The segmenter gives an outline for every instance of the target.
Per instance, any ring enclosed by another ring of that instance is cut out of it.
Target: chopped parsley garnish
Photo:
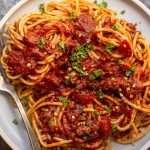
[[[94,109],[92,112],[92,116],[95,117],[97,117],[99,115],[98,111]]]
[[[76,53],[74,54],[70,57],[72,61],[76,61],[78,59],[78,55]]]
[[[112,126],[112,132],[114,133],[117,129],[117,124],[116,124]]]
[[[85,121],[86,119],[86,117],[82,116],[80,118],[81,121]]]
[[[101,71],[99,70],[95,70],[94,73],[95,77],[100,77],[101,75]]]
[[[28,104],[28,100],[27,96],[23,96],[25,97],[21,98],[21,101],[23,101],[23,104],[27,105]]]
[[[39,40],[38,39],[37,43],[41,49],[43,49],[45,44],[46,44],[46,40],[43,38]]]
[[[119,64],[124,65],[126,63],[124,61],[120,60],[119,61],[118,60]]]
[[[29,101],[28,100],[27,96],[25,96],[21,98],[21,100],[25,101]]]
[[[96,78],[94,74],[90,75],[90,80],[95,80]]]
[[[90,138],[90,135],[84,135],[83,134],[82,139],[86,140]]]
[[[89,74],[88,73],[79,67],[79,59],[86,58],[88,55],[88,51],[93,48],[92,45],[91,45],[87,43],[81,46],[77,46],[75,49],[76,53],[74,53],[70,58],[72,62],[73,60],[72,67],[76,72],[80,73],[81,76],[85,76]]]
[[[15,119],[11,122],[14,123],[16,125],[18,125],[18,121]]]
[[[49,121],[49,127],[52,128],[56,122],[56,118],[54,117],[52,117]]]
[[[127,11],[123,10],[120,12],[122,16],[123,15],[126,13],[126,12]]]
[[[94,20],[97,19],[98,15],[96,15],[94,16],[93,17]]]
[[[99,6],[105,8],[107,8],[108,5],[107,2],[103,1],[102,2],[98,4],[98,1],[96,0],[94,0],[94,3]]]
[[[91,76],[90,74],[90,80],[94,80],[99,77],[101,76],[101,71],[99,70],[95,70]]]
[[[97,4],[98,4],[97,0],[94,0],[94,3]]]
[[[94,30],[95,29],[90,29],[90,33],[92,33]]]
[[[125,75],[128,76],[134,73],[135,69],[135,67],[134,66],[130,66],[132,67],[128,70],[126,70]]]
[[[45,13],[44,6],[45,8],[45,4],[43,3],[42,2],[39,6],[39,9],[42,14]]]
[[[111,55],[113,50],[115,46],[110,43],[106,45],[105,50],[107,53]]]
[[[77,85],[75,89],[80,90],[82,88],[78,86]]]
[[[101,7],[106,8],[107,8],[108,5],[107,2],[103,1],[102,2],[100,5]]]
[[[112,112],[111,108],[106,105],[104,105],[105,108],[108,113],[111,113]]]
[[[65,48],[65,44],[62,40],[59,44],[59,46],[63,51]]]
[[[103,96],[104,94],[100,88],[98,92],[98,97],[101,99],[103,99]]]
[[[72,83],[73,76],[69,74],[68,77],[69,77],[67,81],[70,83]]]
[[[92,45],[91,45],[87,43],[81,46],[77,46],[75,49],[77,52],[71,56],[71,60],[74,61],[75,61],[80,58],[86,58],[88,54],[88,51],[92,49],[93,48]]]
[[[62,104],[63,102],[64,107],[67,107],[69,103],[68,99],[65,97],[60,97],[59,100]]]
[[[70,16],[70,17],[72,20],[76,19],[75,13],[73,11]]]
[[[116,31],[117,31],[121,28],[120,27],[116,25],[117,26],[113,26],[112,29]]]
[[[80,73],[81,76],[87,76],[89,74],[78,67],[80,66],[77,66],[80,64],[78,62],[74,62],[73,64],[72,62],[72,67],[76,72]]]

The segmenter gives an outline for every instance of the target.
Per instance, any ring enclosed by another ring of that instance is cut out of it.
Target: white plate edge
[[[7,22],[8,18],[18,9],[25,4],[28,0],[21,0],[13,6],[6,14],[0,21],[0,32],[1,30],[6,22]],[[0,135],[9,146],[14,150],[20,150],[7,135],[1,127],[0,128]],[[1,31],[0,33],[1,35]]]
[[[15,150],[19,150],[19,149],[12,141],[11,139],[10,141],[10,139],[3,130],[3,129],[0,128],[0,134],[1,136],[4,140],[11,148]]]
[[[19,2],[7,12],[5,16],[0,20],[0,31],[1,29],[7,21],[8,18],[18,9],[27,2],[30,0],[20,0],[20,2]],[[19,150],[19,149],[12,141],[0,127],[0,134],[1,136],[6,142],[13,150]],[[150,9],[146,7],[143,3],[138,0],[130,0],[137,5],[139,7],[150,17]],[[149,146],[149,144],[150,140],[140,149],[141,150],[146,150]]]

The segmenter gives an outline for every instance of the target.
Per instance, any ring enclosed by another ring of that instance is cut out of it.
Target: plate
[[[1,105],[0,112],[0,134],[13,150],[31,150],[30,142],[29,142],[28,138],[24,125],[20,116],[18,110],[13,107],[9,99],[9,96],[5,93],[0,92],[0,107]],[[150,10],[141,3],[140,1],[136,0],[104,0],[108,3],[108,7],[119,12],[117,17],[121,17],[126,18],[127,22],[137,23],[137,27],[148,40],[150,43],[150,14]],[[5,16],[1,21],[0,24],[0,29],[3,29],[5,23],[7,22],[12,23],[20,16],[26,13],[31,12],[37,12],[39,4],[44,2],[47,3],[51,1],[52,0],[22,0],[12,8]],[[150,132],[140,140],[133,144],[124,145],[113,142],[111,143],[112,150],[120,149],[123,150],[129,149],[127,150],[146,150],[149,146],[150,148]],[[17,118],[18,124],[18,125],[13,124],[12,121]],[[126,12],[123,16],[119,13],[123,10],[127,11]]]

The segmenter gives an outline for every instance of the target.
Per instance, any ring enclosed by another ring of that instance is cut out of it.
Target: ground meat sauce
[[[15,70],[15,74],[19,74],[26,73],[24,74],[30,73],[37,67],[37,63],[34,57],[25,57],[24,52],[22,51],[15,50],[13,51],[9,54],[7,64],[9,65],[10,69],[11,70]]]
[[[72,137],[73,140],[81,143],[86,141],[93,140],[99,138],[108,138],[111,132],[111,126],[109,117],[105,116],[102,117],[98,123],[97,118],[98,117],[92,117],[91,120],[88,116],[88,113],[85,113],[83,112],[84,106],[82,106],[74,102],[70,102],[69,106],[67,108],[64,113],[63,120],[63,126],[65,131],[68,136]]]
[[[97,23],[91,15],[83,14],[71,21],[66,21],[66,23],[71,28],[67,29],[62,21],[52,25],[46,26],[43,25],[40,27],[28,32],[24,39],[25,48],[23,50],[13,49],[9,54],[7,63],[9,67],[13,72],[13,74],[22,74],[26,76],[34,72],[38,67],[38,61],[44,60],[48,56],[52,54],[56,54],[60,51],[63,53],[61,57],[55,59],[51,69],[35,87],[36,94],[38,95],[34,96],[39,98],[42,94],[54,93],[54,97],[47,101],[66,102],[62,117],[62,123],[64,134],[75,141],[82,144],[88,140],[88,144],[83,144],[82,147],[95,149],[102,143],[101,139],[107,139],[111,135],[112,129],[110,118],[110,116],[115,117],[123,114],[125,115],[124,119],[120,122],[120,126],[123,127],[129,123],[131,117],[132,111],[130,107],[126,105],[123,105],[119,107],[104,98],[103,94],[113,95],[117,98],[120,98],[120,93],[132,101],[133,97],[135,97],[137,93],[141,92],[143,88],[141,83],[134,75],[134,67],[123,57],[127,58],[131,56],[131,49],[130,45],[127,41],[116,35],[113,37],[120,42],[119,47],[106,46],[106,44],[102,43],[95,30]],[[51,135],[55,134],[55,136],[62,137],[62,131],[59,130],[54,113],[56,111],[56,107],[47,107],[43,107],[37,112],[42,125],[42,129],[45,133],[49,133]],[[68,37],[68,41],[64,46],[63,52],[58,45],[53,49],[50,42],[45,40],[48,33],[53,29],[57,30],[58,34],[63,34]],[[112,58],[111,53],[107,52],[108,47],[122,54],[123,59],[121,63],[119,61]],[[103,108],[103,104],[109,107],[112,111],[105,115],[101,115]],[[83,110],[92,105],[94,110],[91,114]],[[109,20],[106,20],[104,25],[106,28],[114,24]],[[92,59],[92,55],[88,56],[90,51],[92,53],[93,50],[97,56],[96,58]],[[96,99],[101,105],[98,107],[94,106],[96,102],[92,102]],[[46,41],[41,41],[45,44],[39,46],[39,40],[43,39]],[[67,102],[65,98],[61,98],[60,96],[65,96],[70,95],[66,98],[70,101]],[[130,25],[132,32],[134,32],[134,27]],[[143,80],[148,78],[143,75]]]

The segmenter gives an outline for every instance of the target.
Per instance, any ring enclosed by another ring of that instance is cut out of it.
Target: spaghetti
[[[1,63],[8,77],[15,86],[19,97],[28,109],[27,113],[43,150],[50,149],[95,149],[99,150],[110,149],[110,137],[123,144],[133,143],[145,135],[150,129],[150,51],[149,42],[136,30],[136,26],[121,18],[116,18],[116,12],[98,5],[84,0],[64,0],[61,2],[52,2],[46,5],[42,4],[40,6],[41,13],[30,13],[23,16],[16,21],[14,25],[6,24],[8,30],[8,34],[3,34],[7,39],[6,47],[2,50]]]

